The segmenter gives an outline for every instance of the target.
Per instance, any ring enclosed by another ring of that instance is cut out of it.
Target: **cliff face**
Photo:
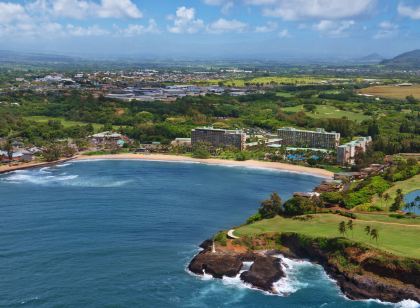
[[[420,262],[417,260],[397,257],[383,252],[367,248],[343,239],[317,239],[291,233],[292,234],[282,234],[280,237],[281,244],[286,247],[298,257],[303,258],[307,258],[313,261],[320,263],[331,276],[336,280],[342,291],[347,296],[352,299],[366,299],[373,298],[389,302],[399,302],[403,300],[410,299],[420,302],[420,274],[419,276]]]

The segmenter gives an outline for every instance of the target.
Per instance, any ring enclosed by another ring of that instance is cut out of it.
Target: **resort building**
[[[121,134],[113,132],[107,131],[99,133],[90,136],[90,140],[93,145],[106,148],[111,147],[121,147],[125,144],[127,143],[131,143],[131,140],[127,137]]]
[[[302,130],[290,127],[284,127],[277,130],[278,137],[282,139],[282,144],[287,146],[298,147],[312,148],[331,149],[335,149],[339,144],[340,138],[340,134],[335,132],[326,132],[325,129],[318,128],[314,131]]]
[[[215,148],[232,147],[236,148],[240,150],[244,150],[246,141],[246,134],[241,130],[233,130],[215,129],[211,127],[204,127],[202,128],[197,128],[192,130],[191,137],[191,142],[192,146],[199,144],[207,144]]]
[[[368,146],[372,142],[372,138],[369,136],[367,137],[359,137],[359,138],[348,143],[342,145],[337,148],[337,163],[344,165],[354,164],[354,160],[357,153],[365,153]]]
[[[171,146],[187,146],[185,147],[191,146],[191,138],[176,138],[171,142]]]

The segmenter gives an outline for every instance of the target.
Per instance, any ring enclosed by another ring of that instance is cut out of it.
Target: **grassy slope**
[[[393,186],[387,190],[384,194],[387,193],[390,195],[390,199],[386,203],[384,200],[380,200],[376,195],[373,199],[371,203],[377,206],[382,207],[385,209],[389,208],[396,196],[396,193],[397,189],[401,189],[404,195],[416,190],[420,189],[420,174],[417,175],[407,180],[403,181],[395,182]]]
[[[346,111],[340,110],[333,106],[327,105],[321,105],[317,107],[315,112],[305,112],[310,117],[318,119],[319,118],[339,118],[346,117],[350,120],[361,122],[362,121],[371,118],[368,116],[358,112]],[[294,112],[305,111],[302,105],[292,107],[287,107],[283,108],[283,111],[288,112]]]
[[[355,220],[353,235],[350,231],[346,236],[350,239],[370,245],[397,255],[418,258],[420,258],[420,247],[418,244],[418,236],[420,233],[420,226],[408,226],[394,225],[377,222],[365,222],[361,220]],[[317,214],[315,218],[309,221],[302,221],[277,217],[270,219],[264,220],[238,228],[234,234],[239,236],[259,234],[269,232],[295,232],[314,237],[326,237],[331,238],[341,236],[338,230],[338,226],[339,222],[349,220],[341,216],[330,214]],[[364,227],[368,225],[375,228],[379,231],[379,239],[377,243],[369,238],[364,232]],[[402,221],[394,219],[397,223]]]

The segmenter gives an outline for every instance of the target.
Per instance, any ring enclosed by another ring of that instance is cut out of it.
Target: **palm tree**
[[[338,228],[341,235],[344,235],[346,232],[346,225],[344,221],[343,221],[339,223],[339,227]]]
[[[379,234],[377,230],[378,229],[373,229],[370,231],[370,235],[372,239],[376,240],[376,244],[378,242]]]
[[[387,202],[389,201],[390,197],[389,193],[385,193],[383,197],[385,201],[386,207],[388,205]]]
[[[370,226],[366,226],[364,229],[365,233],[366,233],[366,235],[370,236],[371,234],[371,227]]]
[[[378,195],[380,202],[382,208],[382,202],[383,192],[381,191],[376,194]]]
[[[350,219],[347,223],[347,229],[349,229],[352,233],[352,238],[353,236],[353,225],[354,227],[353,222],[353,220]]]

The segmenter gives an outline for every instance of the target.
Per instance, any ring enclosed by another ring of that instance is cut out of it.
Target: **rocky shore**
[[[342,239],[313,239],[293,233],[289,234],[274,235],[276,242],[281,243],[281,248],[275,252],[280,253],[288,257],[302,259],[308,259],[323,266],[326,271],[337,283],[342,291],[348,298],[356,300],[365,299],[377,299],[388,302],[395,303],[410,299],[420,303],[420,264],[418,260],[398,257],[379,251],[370,249]],[[207,240],[200,246],[204,249],[192,259],[188,267],[190,271],[198,275],[209,274],[215,278],[232,277],[240,275],[240,279],[256,288],[272,293],[277,293],[272,284],[285,276],[279,258],[273,257],[273,251],[269,252],[261,250],[251,250],[245,248],[241,250],[219,246],[214,252],[212,248],[212,241]],[[254,240],[263,248],[265,238],[261,238]],[[249,270],[243,270],[245,262],[253,262]]]
[[[267,254],[256,252],[237,252],[219,248],[215,251],[212,251],[212,241],[206,241],[200,246],[204,249],[192,259],[188,267],[190,271],[198,275],[208,274],[220,279],[224,276],[231,277],[235,277],[240,274],[240,279],[256,288],[267,292],[276,293],[273,287],[273,283],[277,281],[284,276],[284,274],[279,259]],[[253,262],[249,269],[241,272],[244,267],[244,262]]]
[[[395,303],[409,299],[420,302],[420,261],[407,258],[400,258],[390,254],[371,249],[358,245],[353,245],[349,242],[338,239],[323,240],[317,239],[309,239],[297,234],[282,234],[281,239],[282,245],[288,248],[290,252],[299,258],[305,258],[322,265],[326,271],[337,283],[342,291],[348,298],[356,300],[361,299],[378,299],[382,301]]]

